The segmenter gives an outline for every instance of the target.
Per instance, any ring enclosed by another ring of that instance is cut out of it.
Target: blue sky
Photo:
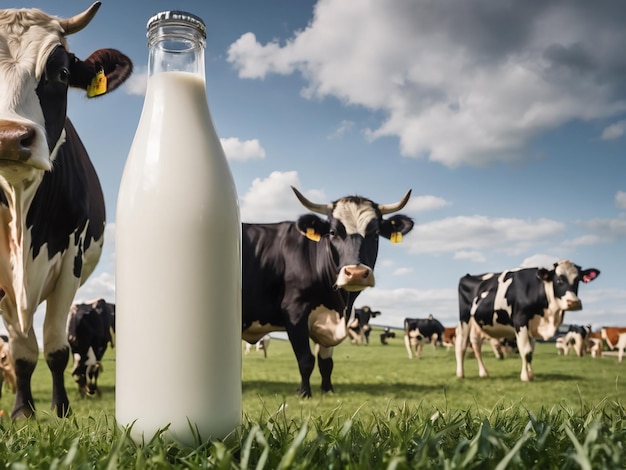
[[[597,280],[580,288],[584,311],[565,314],[567,324],[626,325],[626,78],[626,3],[619,1],[424,1],[420,0],[218,1],[135,2],[106,0],[88,28],[68,39],[72,51],[83,59],[100,47],[114,47],[126,53],[135,63],[136,73],[126,85],[110,95],[89,102],[80,91],[70,91],[69,113],[93,160],[105,191],[108,214],[106,249],[98,269],[76,296],[80,301],[102,296],[114,302],[115,257],[114,236],[118,185],[142,107],[147,57],[145,26],[149,16],[174,7],[194,13],[207,22],[207,92],[214,123],[223,142],[239,194],[243,222],[274,222],[293,219],[305,212],[288,188],[292,184],[318,203],[357,193],[380,203],[395,202],[410,188],[413,196],[403,212],[416,220],[416,228],[397,246],[382,240],[376,270],[377,286],[364,292],[356,303],[383,312],[377,322],[400,327],[404,318],[433,315],[449,327],[458,322],[457,283],[462,275],[541,265],[566,257],[585,268],[596,267],[603,272]],[[4,7],[36,7],[59,16],[69,16],[89,6],[88,1],[34,0],[30,2],[3,2]]]

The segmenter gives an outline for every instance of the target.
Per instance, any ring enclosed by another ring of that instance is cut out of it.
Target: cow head
[[[332,275],[335,286],[349,292],[357,292],[375,285],[373,269],[377,258],[379,237],[390,239],[393,243],[401,241],[402,236],[410,232],[414,224],[408,216],[396,215],[384,220],[383,216],[401,210],[407,203],[411,193],[410,189],[399,202],[383,205],[377,204],[368,199],[358,196],[345,197],[327,204],[319,204],[311,202],[296,189],[291,187],[304,207],[312,211],[327,216],[325,220],[313,214],[302,215],[296,223],[298,230],[309,239],[318,242],[323,240],[327,245],[330,260],[334,269]]]
[[[595,279],[601,272],[594,268],[584,270],[580,267],[568,260],[559,260],[551,270],[540,268],[537,274],[542,281],[552,283],[552,289],[554,297],[559,309],[564,311],[568,310],[572,311],[581,310],[582,306],[581,300],[578,296],[578,288],[580,281],[587,283]]]
[[[129,58],[116,50],[100,49],[83,61],[69,51],[65,37],[79,31],[88,25],[98,10],[101,2],[96,2],[89,9],[69,19],[59,19],[36,9],[16,9],[0,10],[0,173],[8,182],[30,180],[51,169],[55,156],[65,137],[67,93],[69,86],[86,90],[89,98],[102,95],[115,89],[126,80],[132,71],[132,64]]]

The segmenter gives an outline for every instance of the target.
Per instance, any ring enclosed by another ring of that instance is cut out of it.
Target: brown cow
[[[617,348],[618,350],[618,363],[621,363],[626,347],[626,327],[603,327],[601,330],[601,336],[606,342],[610,350]]]

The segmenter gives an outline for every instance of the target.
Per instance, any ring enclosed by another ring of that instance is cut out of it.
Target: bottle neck
[[[164,25],[151,30],[148,38],[149,58],[148,65],[150,77],[160,72],[189,72],[205,79],[205,64],[204,59],[205,39],[197,29],[183,25]]]

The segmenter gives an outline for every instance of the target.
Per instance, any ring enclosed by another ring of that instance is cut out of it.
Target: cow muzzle
[[[341,268],[337,279],[336,286],[350,292],[357,292],[365,289],[369,287],[374,287],[375,283],[374,274],[370,267],[363,265],[349,265]]]
[[[10,165],[19,164],[24,164],[40,170],[49,170],[51,167],[49,154],[47,150],[47,146],[39,134],[36,127],[31,124],[6,120],[0,120],[0,162]]]

